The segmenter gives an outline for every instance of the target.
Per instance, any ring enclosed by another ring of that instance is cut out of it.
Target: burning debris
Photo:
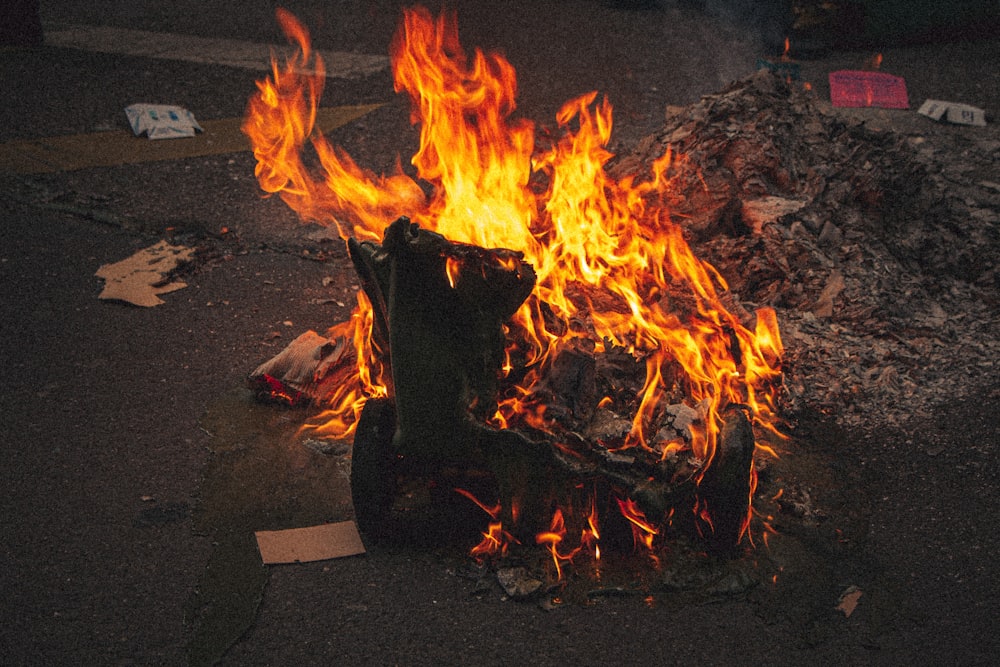
[[[403,173],[380,178],[364,173],[320,136],[310,137],[327,177],[317,181],[298,156],[310,132],[300,114],[316,105],[322,78],[302,75],[302,62],[278,69],[252,101],[245,129],[254,141],[261,186],[282,195],[304,218],[337,224],[347,241],[364,290],[354,318],[330,338],[354,342],[354,359],[340,357],[341,343],[297,342],[338,376],[336,395],[319,397],[336,414],[316,431],[355,438],[353,486],[360,524],[374,535],[390,507],[398,465],[485,463],[496,476],[501,509],[488,512],[502,528],[484,538],[502,552],[506,535],[547,545],[556,567],[571,557],[562,545],[567,523],[550,470],[557,467],[568,480],[597,479],[590,505],[615,506],[648,547],[672,514],[683,514],[716,553],[734,553],[747,533],[753,489],[755,440],[751,424],[773,430],[781,343],[773,310],[764,308],[752,313],[727,309],[726,283],[714,268],[696,258],[670,215],[672,151],[664,150],[644,179],[607,177],[611,106],[590,94],[568,102],[557,117],[561,130],[548,146],[536,145],[532,124],[514,120],[514,71],[502,57],[476,52],[471,62],[460,49],[453,17],[434,19],[423,9],[408,10],[394,48],[395,86],[411,95],[414,122],[421,122],[421,149],[412,161],[421,179],[434,187],[429,200],[414,196],[423,190]],[[307,382],[295,350],[254,374],[266,389],[287,375],[277,392],[295,403],[306,384],[330,384],[319,374]],[[281,21],[307,61],[311,55],[305,30],[284,12]],[[416,222],[401,218],[388,225],[387,212],[407,210]],[[345,368],[357,374],[347,382],[339,375]],[[596,514],[589,534],[597,540]]]
[[[780,314],[783,341],[784,405],[788,415],[807,407],[820,410],[844,425],[894,424],[956,394],[968,379],[991,373],[999,350],[996,294],[1000,261],[1000,187],[992,181],[997,148],[995,137],[979,135],[925,137],[896,133],[855,114],[838,112],[801,86],[760,71],[689,107],[668,109],[665,127],[609,167],[611,174],[633,173],[652,161],[668,145],[685,158],[671,178],[683,196],[674,209],[694,238],[693,245],[724,274],[736,302],[770,305]]]
[[[300,58],[258,85],[244,128],[254,143],[261,187],[282,197],[304,219],[339,228],[363,287],[350,320],[321,335],[309,333],[251,375],[261,394],[326,408],[308,428],[315,437],[354,438],[352,484],[359,522],[369,535],[378,535],[391,513],[399,477],[429,475],[481,508],[487,528],[473,556],[504,555],[511,546],[537,544],[549,552],[556,575],[573,559],[600,560],[601,546],[633,544],[655,559],[664,542],[688,538],[716,555],[735,556],[747,544],[752,519],[766,543],[770,515],[754,519],[754,501],[799,518],[821,519],[806,490],[780,504],[781,488],[756,493],[777,441],[778,398],[792,411],[809,404],[850,423],[876,408],[893,415],[888,396],[917,397],[917,378],[936,367],[914,353],[934,348],[933,333],[957,320],[955,301],[997,281],[994,264],[968,261],[982,247],[997,255],[995,213],[947,193],[930,156],[900,138],[822,110],[812,95],[763,71],[689,108],[669,110],[665,128],[622,157],[609,154],[611,107],[591,94],[566,103],[557,118],[560,130],[548,144],[536,140],[531,122],[514,120],[514,71],[501,56],[461,51],[453,18],[409,10],[392,51],[396,88],[410,96],[422,146],[411,161],[423,186],[402,171],[385,177],[367,173],[309,126],[324,79],[301,74],[312,57],[305,30],[287,14],[278,14],[287,33],[301,48]],[[983,360],[999,351],[987,304],[980,304],[961,338]],[[309,143],[319,158],[318,171],[305,166],[299,152]],[[776,312],[793,343],[785,353]],[[536,576],[512,577],[514,592]],[[991,225],[962,225],[965,215]]]

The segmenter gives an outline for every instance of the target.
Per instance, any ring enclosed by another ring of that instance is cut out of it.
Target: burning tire
[[[357,426],[353,448],[350,481],[356,520],[360,530],[370,538],[376,540],[386,537],[389,531],[389,518],[396,491],[395,457],[391,441],[396,429],[396,412],[394,403],[389,399],[368,399],[363,409]]]

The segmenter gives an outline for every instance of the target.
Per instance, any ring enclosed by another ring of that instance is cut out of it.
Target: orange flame
[[[596,494],[591,494],[590,510],[587,517],[587,526],[581,531],[581,547],[587,548],[592,546],[595,560],[600,561],[601,557],[600,547],[599,543],[600,539],[599,520],[596,502]]]
[[[514,67],[500,55],[462,50],[454,14],[446,12],[435,19],[425,8],[406,9],[391,50],[395,89],[410,96],[412,123],[420,125],[420,147],[410,163],[430,194],[398,164],[394,174],[378,176],[362,168],[313,129],[324,81],[322,60],[310,49],[308,33],[289,13],[279,9],[278,21],[300,52],[283,66],[277,63],[249,103],[243,129],[251,139],[257,163],[255,171],[264,192],[278,194],[303,220],[336,226],[342,237],[379,240],[385,227],[400,214],[454,241],[519,250],[536,269],[537,288],[507,326],[508,354],[516,349],[528,368],[521,384],[501,399],[493,426],[553,428],[531,390],[561,347],[588,341],[591,349],[602,351],[605,341],[624,348],[646,363],[646,378],[626,446],[646,447],[670,377],[682,374],[690,401],[704,405],[702,426],[693,429],[692,454],[710,464],[718,437],[721,411],[729,402],[750,405],[758,424],[773,425],[776,411],[773,386],[779,381],[782,346],[774,310],[759,308],[752,331],[724,307],[720,297],[728,287],[714,267],[694,256],[680,227],[669,218],[670,172],[675,159],[669,149],[653,165],[649,176],[612,179],[604,169],[614,155],[606,148],[613,128],[610,103],[591,92],[565,103],[555,118],[561,133],[547,146],[537,146],[532,122],[513,118],[517,88]],[[345,437],[351,433],[365,398],[390,392],[371,343],[371,306],[361,294],[352,319],[331,331],[355,341],[357,367],[316,427],[323,435]],[[669,293],[690,292],[694,307],[677,313]],[[301,154],[308,143],[317,154],[319,166],[306,166]],[[447,267],[452,286],[460,277],[460,266]],[[596,303],[593,293],[610,295]]]
[[[581,545],[565,553],[561,553],[558,547],[566,535],[565,520],[561,509],[556,508],[551,519],[549,530],[541,532],[536,535],[536,543],[546,545],[551,555],[556,571],[557,580],[562,580],[562,563],[570,561],[578,554],[582,547]]]
[[[628,520],[631,526],[634,542],[636,547],[641,545],[652,552],[653,548],[653,540],[659,533],[658,528],[647,520],[643,512],[631,498],[623,499],[616,499],[623,517]]]
[[[509,532],[504,530],[502,522],[499,518],[502,507],[499,502],[492,506],[486,505],[473,494],[467,490],[459,488],[453,488],[455,492],[467,498],[489,515],[492,520],[488,526],[487,532],[482,533],[482,540],[470,550],[469,554],[478,559],[488,556],[505,555],[510,544],[517,541]]]
[[[469,553],[470,555],[478,558],[487,556],[502,555],[506,554],[510,540],[510,535],[502,527],[502,522],[490,522],[487,532],[482,533],[483,537],[482,541],[471,549]]]

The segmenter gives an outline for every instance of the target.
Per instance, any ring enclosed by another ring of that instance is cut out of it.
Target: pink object
[[[876,71],[863,71],[842,70],[829,73],[831,101],[834,107],[877,107],[895,109],[909,109],[908,98],[905,81],[902,77]]]

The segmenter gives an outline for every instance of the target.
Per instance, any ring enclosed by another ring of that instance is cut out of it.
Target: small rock
[[[522,567],[510,567],[497,570],[497,579],[503,589],[511,599],[520,600],[527,599],[540,591],[543,585],[542,581],[530,576],[526,568]]]

